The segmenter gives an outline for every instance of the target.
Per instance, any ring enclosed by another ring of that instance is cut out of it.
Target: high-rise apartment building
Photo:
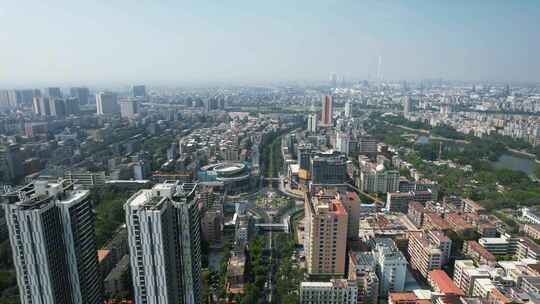
[[[333,106],[333,101],[332,96],[328,95],[324,95],[322,99],[322,106],[321,121],[321,125],[326,126],[332,126]]]
[[[37,181],[9,195],[4,196],[3,208],[6,216],[20,296],[21,303],[37,303],[41,304],[56,303],[102,303],[101,284],[99,280],[94,225],[95,218],[89,198],[90,192],[86,190],[74,190],[73,184],[63,180],[56,183]]]
[[[96,95],[96,106],[97,114],[100,115],[105,115],[116,114],[118,113],[120,109],[117,100],[117,96],[115,93],[107,92],[101,92],[97,94]]]
[[[65,103],[64,99],[60,98],[51,98],[53,97],[49,98],[49,103],[50,115],[59,117],[67,115],[66,114],[66,110]]]
[[[84,87],[74,87],[70,89],[70,93],[71,97],[74,97],[78,99],[78,100],[81,105],[85,105],[89,103],[89,95],[90,97],[89,89]]]
[[[353,240],[358,239],[359,235],[359,225],[361,209],[361,202],[359,197],[357,193],[352,191],[337,191],[336,199],[340,200],[345,208],[348,215],[348,219],[347,238]]]
[[[42,116],[49,116],[51,115],[49,99],[48,97],[34,97],[33,100],[33,110],[34,114]]]
[[[336,150],[347,155],[349,155],[350,147],[350,137],[348,133],[339,131],[336,134]]]
[[[66,99],[65,100],[65,107],[66,115],[70,115],[75,114],[73,115],[79,114],[80,110],[80,102],[78,98],[74,97],[70,97]]]
[[[413,111],[413,103],[410,97],[408,96],[407,96],[403,98],[403,113],[405,118],[409,117],[410,113],[414,112]]]
[[[308,115],[307,128],[308,132],[315,133],[317,132],[317,128],[318,126],[317,124],[318,118],[316,113],[311,113]]]
[[[352,117],[352,102],[349,100],[348,100],[345,105],[345,108],[344,113],[346,118],[348,118]]]
[[[348,223],[348,215],[346,210],[341,201],[337,199],[331,194],[326,194],[322,192],[310,194],[309,192],[305,194],[305,231],[304,246],[306,254],[306,264],[308,276],[312,279],[323,278],[342,277],[345,273],[346,244]]]
[[[121,117],[126,118],[134,118],[135,116],[138,112],[138,103],[139,101],[135,99],[122,99],[124,100],[120,100],[120,109]]]
[[[49,87],[44,89],[44,96],[51,98],[62,98],[63,96],[60,88],[56,87]]]
[[[201,303],[201,283],[200,221],[198,192],[196,184],[180,184],[175,181],[155,185],[151,190],[143,189],[134,194],[125,204],[126,220],[130,253],[130,262],[133,282],[134,298],[136,304],[189,303]]]
[[[24,173],[22,161],[20,154],[21,154],[19,145],[15,144],[7,145],[0,145],[0,180],[9,184],[13,183],[16,179],[22,177]]]

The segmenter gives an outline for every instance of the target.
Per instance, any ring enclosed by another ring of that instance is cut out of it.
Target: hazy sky
[[[478,0],[414,1],[406,0],[297,1],[293,0],[207,1],[64,0],[3,0],[0,4],[0,85],[61,84],[94,84],[138,82],[152,84],[183,82],[297,80],[325,80],[332,71],[349,79],[375,77],[378,57],[382,57],[382,74],[385,79],[416,79],[436,77],[461,80],[540,81],[540,1]]]

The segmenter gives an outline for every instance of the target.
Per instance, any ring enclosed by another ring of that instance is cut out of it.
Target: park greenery
[[[420,143],[415,140],[411,140],[410,131],[395,125],[402,125],[408,128],[421,125],[403,123],[404,118],[400,117],[384,118],[386,124],[382,118],[372,117],[369,125],[371,134],[385,143],[398,147],[402,158],[411,164],[427,178],[437,181],[440,185],[440,195],[458,195],[470,198],[477,201],[489,210],[508,208],[514,209],[523,206],[530,206],[535,207],[540,204],[540,186],[523,172],[506,169],[494,168],[493,163],[510,148],[515,149],[523,148],[523,143],[507,137],[496,135],[481,138],[468,135],[458,139],[468,141],[456,143],[446,140],[432,140],[427,143]],[[452,128],[446,126],[438,136],[449,138],[454,137]],[[406,170],[401,170],[402,175],[407,175]],[[540,175],[540,168],[535,171]],[[436,163],[440,160],[445,162]]]
[[[264,293],[263,293],[269,272],[271,271],[270,266],[271,264],[270,257],[264,254],[264,238],[260,236],[251,241],[248,247],[248,253],[249,267],[247,267],[247,282],[244,287],[245,292],[244,296],[239,303],[259,303],[264,297]]]
[[[267,177],[278,177],[280,169],[283,161],[281,153],[281,134],[276,132],[264,139],[263,146],[262,159],[264,163],[264,175]]]
[[[132,193],[110,189],[101,190],[93,189],[91,192],[91,198],[94,203],[96,215],[96,222],[95,226],[96,232],[96,241],[98,248],[99,248],[112,238],[117,228],[125,222],[123,206]]]
[[[276,238],[275,242],[276,246],[276,256],[279,261],[276,276],[276,292],[275,303],[294,304],[299,302],[298,287],[304,279],[304,272],[298,265],[294,259],[295,249],[295,242],[293,238],[290,234],[279,234]]]
[[[446,125],[439,125],[432,127],[425,122],[417,121],[410,121],[401,116],[385,116],[383,117],[376,113],[370,116],[371,119],[380,123],[384,122],[398,127],[401,126],[412,129],[417,129],[420,133],[425,135],[429,133],[433,136],[453,140],[463,140],[468,141],[474,145],[481,145],[482,147],[477,149],[489,154],[491,160],[496,160],[503,153],[510,149],[522,151],[526,151],[533,154],[540,160],[540,146],[533,147],[531,144],[523,140],[501,135],[502,134],[494,133],[481,138],[477,137],[472,134],[464,134],[459,132],[453,127]],[[396,140],[396,138],[389,137],[388,139]],[[487,149],[484,148],[492,148],[492,152]]]

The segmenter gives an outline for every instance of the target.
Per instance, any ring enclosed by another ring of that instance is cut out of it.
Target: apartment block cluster
[[[497,134],[523,140],[528,142],[533,145],[540,143],[540,121],[536,115],[530,115],[540,111],[540,98],[538,96],[525,99],[510,97],[506,100],[497,100],[483,101],[468,109],[452,110],[460,106],[460,100],[455,98],[447,98],[434,99],[430,102],[414,101],[403,101],[404,107],[407,111],[405,118],[411,121],[419,121],[424,122],[432,126],[445,125],[451,126],[459,132],[465,134],[471,134],[480,137],[492,134]],[[439,111],[427,110],[434,107],[439,109]],[[421,105],[428,102],[431,106]]]
[[[309,133],[292,133],[283,143],[284,155],[296,153],[298,160],[288,157],[288,176],[292,182],[305,191],[305,220],[299,226],[299,239],[303,240],[307,278],[300,286],[300,303],[377,303],[381,299],[387,299],[389,303],[522,303],[539,300],[537,254],[540,247],[533,238],[540,236],[540,217],[530,210],[524,210],[524,215],[531,222],[523,227],[528,237],[509,234],[507,225],[471,199],[449,196],[439,199],[439,186],[436,182],[426,179],[409,164],[401,160],[391,148],[376,144],[373,153],[357,154],[358,168],[345,155],[347,180],[346,184],[334,183],[330,175],[317,183],[313,178],[313,162],[320,154],[312,152],[312,147],[331,146],[332,129],[321,128],[317,132],[317,141],[311,139]],[[386,193],[386,201],[382,204],[364,204],[360,202],[352,205],[340,191],[352,190],[351,181],[356,185],[356,189],[365,193]],[[410,172],[410,179],[400,176],[400,171],[404,167]],[[337,153],[331,150],[327,155]]]

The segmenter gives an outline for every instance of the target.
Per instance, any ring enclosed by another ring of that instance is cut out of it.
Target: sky
[[[332,72],[349,80],[376,79],[378,57],[382,58],[380,74],[384,80],[417,80],[431,78],[472,81],[540,82],[540,1],[471,0],[364,0],[304,1],[300,0],[238,1],[95,0],[89,1],[57,0],[3,0],[0,4],[0,86],[61,85],[67,84],[88,85],[115,83],[144,83],[148,85],[216,82],[239,83],[282,81],[326,81]]]

